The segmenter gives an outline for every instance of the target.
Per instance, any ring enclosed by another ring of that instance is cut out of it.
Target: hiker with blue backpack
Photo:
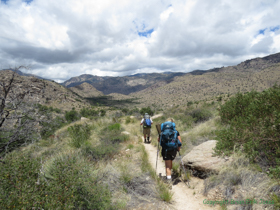
[[[172,166],[172,162],[175,158],[178,151],[179,152],[182,145],[182,141],[180,135],[180,133],[176,130],[176,126],[173,118],[169,118],[165,121],[167,122],[162,123],[160,127],[161,131],[159,137],[158,136],[158,141],[163,150],[161,152],[164,162],[165,160],[166,174],[167,183],[171,185],[172,183],[171,172]]]
[[[151,126],[153,123],[152,119],[150,119],[150,115],[147,113],[146,112],[142,120],[141,121],[140,125],[143,125],[143,131],[145,142],[146,144],[146,142],[149,143],[151,130]],[[146,138],[147,136],[147,140]]]

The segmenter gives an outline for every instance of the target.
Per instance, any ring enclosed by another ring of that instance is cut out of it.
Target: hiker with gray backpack
[[[158,138],[158,141],[162,149],[161,153],[164,161],[165,161],[166,173],[166,180],[170,187],[172,186],[172,180],[171,176],[172,162],[175,158],[178,151],[179,152],[182,145],[182,141],[180,135],[180,134],[176,129],[175,123],[173,118],[168,118],[165,122],[160,125],[160,134]]]
[[[152,119],[151,119],[149,114],[147,113],[146,112],[142,120],[141,121],[140,126],[143,125],[143,131],[145,143],[147,143],[145,142],[149,143],[151,131],[151,126],[153,123]],[[147,136],[147,140],[146,138]]]

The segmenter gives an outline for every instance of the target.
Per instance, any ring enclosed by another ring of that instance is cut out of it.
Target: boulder
[[[121,134],[129,135],[130,133],[126,131],[122,131]]]
[[[185,156],[184,156],[182,160],[184,165],[189,168],[193,169],[197,175],[202,177],[203,178],[209,174],[210,173],[218,173],[223,166],[227,164],[232,160],[228,158],[216,157],[213,156],[213,149],[215,148],[217,141],[215,140],[210,140],[208,141],[203,143],[195,147]]]

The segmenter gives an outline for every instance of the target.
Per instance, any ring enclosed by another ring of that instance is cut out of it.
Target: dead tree
[[[36,103],[32,99],[30,95],[31,86],[27,84],[24,86],[22,86],[22,81],[18,75],[17,71],[22,68],[27,68],[23,66],[19,66],[13,71],[2,72],[0,79],[0,157],[5,155],[6,153],[18,148],[21,146],[26,145],[35,141],[39,138],[39,126],[40,117],[36,111],[35,107]]]

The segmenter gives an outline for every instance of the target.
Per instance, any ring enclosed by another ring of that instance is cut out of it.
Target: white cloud
[[[189,71],[237,64],[243,60],[278,52],[280,44],[279,30],[272,31],[266,30],[263,34],[259,34],[260,30],[268,29],[279,26],[280,12],[280,2],[272,0],[265,1],[261,0],[238,0],[234,1],[224,0],[214,0],[210,1],[198,0],[148,0],[137,0],[133,1],[125,0],[116,1],[112,0],[83,0],[79,1],[73,0],[64,1],[60,0],[34,0],[29,5],[19,0],[9,0],[6,4],[0,3],[0,62],[3,67],[25,64],[31,64],[33,73],[40,76],[60,81],[83,74],[119,76],[144,72],[181,71]],[[146,37],[137,35],[148,31],[153,31]]]

